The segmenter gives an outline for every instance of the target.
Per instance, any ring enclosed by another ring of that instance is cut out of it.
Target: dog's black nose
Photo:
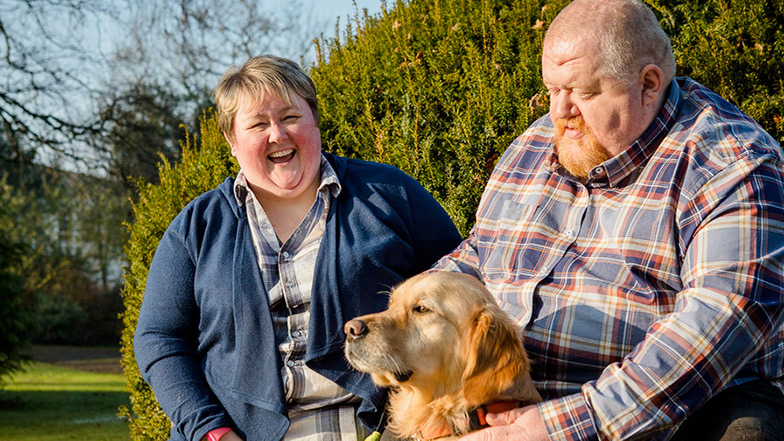
[[[344,331],[348,338],[357,338],[367,333],[368,329],[365,322],[361,320],[357,319],[352,319],[347,322],[344,326]]]

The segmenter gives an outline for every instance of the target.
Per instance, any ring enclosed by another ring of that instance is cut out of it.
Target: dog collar
[[[518,401],[502,401],[491,404],[479,406],[468,413],[469,425],[468,430],[469,432],[481,429],[489,426],[486,420],[487,413],[498,413],[508,411],[523,406],[525,403]],[[423,431],[421,428],[418,438],[423,441],[430,441],[449,436],[456,435],[445,423],[440,429],[431,431]]]
[[[487,405],[483,405],[469,412],[469,430],[472,431],[478,430],[489,426],[486,420],[486,415],[489,413],[499,413],[508,411],[523,406],[524,403],[519,401],[503,401]]]

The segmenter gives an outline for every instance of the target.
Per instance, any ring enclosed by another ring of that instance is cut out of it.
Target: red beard
[[[560,119],[556,121],[555,126],[556,131],[554,140],[555,150],[559,162],[567,172],[578,179],[585,180],[589,177],[591,169],[611,158],[606,150],[595,138],[581,116],[577,116],[567,119]],[[565,136],[566,128],[576,129],[584,135],[578,139],[572,139]]]

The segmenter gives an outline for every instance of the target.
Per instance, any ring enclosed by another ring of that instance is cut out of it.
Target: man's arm
[[[729,165],[697,190],[679,212],[681,275],[683,289],[677,294],[672,313],[664,315],[647,330],[645,338],[620,362],[608,365],[597,380],[584,384],[580,393],[540,403],[536,412],[529,411],[504,416],[507,420],[519,416],[513,425],[500,428],[488,429],[480,435],[465,438],[472,441],[489,440],[503,431],[505,439],[535,439],[542,434],[526,434],[539,426],[535,418],[540,418],[551,440],[624,439],[654,434],[682,421],[727,385],[744,367],[749,369],[749,360],[777,342],[771,341],[782,326],[784,295],[781,278],[784,256],[784,171],[776,158],[763,158],[756,163],[742,160]],[[762,357],[753,364],[759,374],[775,376],[780,367],[772,365],[779,359]]]
[[[482,275],[479,266],[474,230],[472,229],[467,238],[463,240],[457,248],[450,253],[443,257],[434,264],[431,271],[442,271],[457,272],[469,274],[482,281]]]

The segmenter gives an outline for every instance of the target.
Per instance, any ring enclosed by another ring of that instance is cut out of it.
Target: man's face
[[[592,168],[623,151],[642,134],[648,124],[642,100],[642,85],[629,87],[618,80],[607,76],[601,71],[597,44],[584,39],[561,39],[547,40],[543,49],[542,68],[543,81],[550,94],[550,118],[556,128],[555,146],[561,164],[574,176],[585,179]]]

